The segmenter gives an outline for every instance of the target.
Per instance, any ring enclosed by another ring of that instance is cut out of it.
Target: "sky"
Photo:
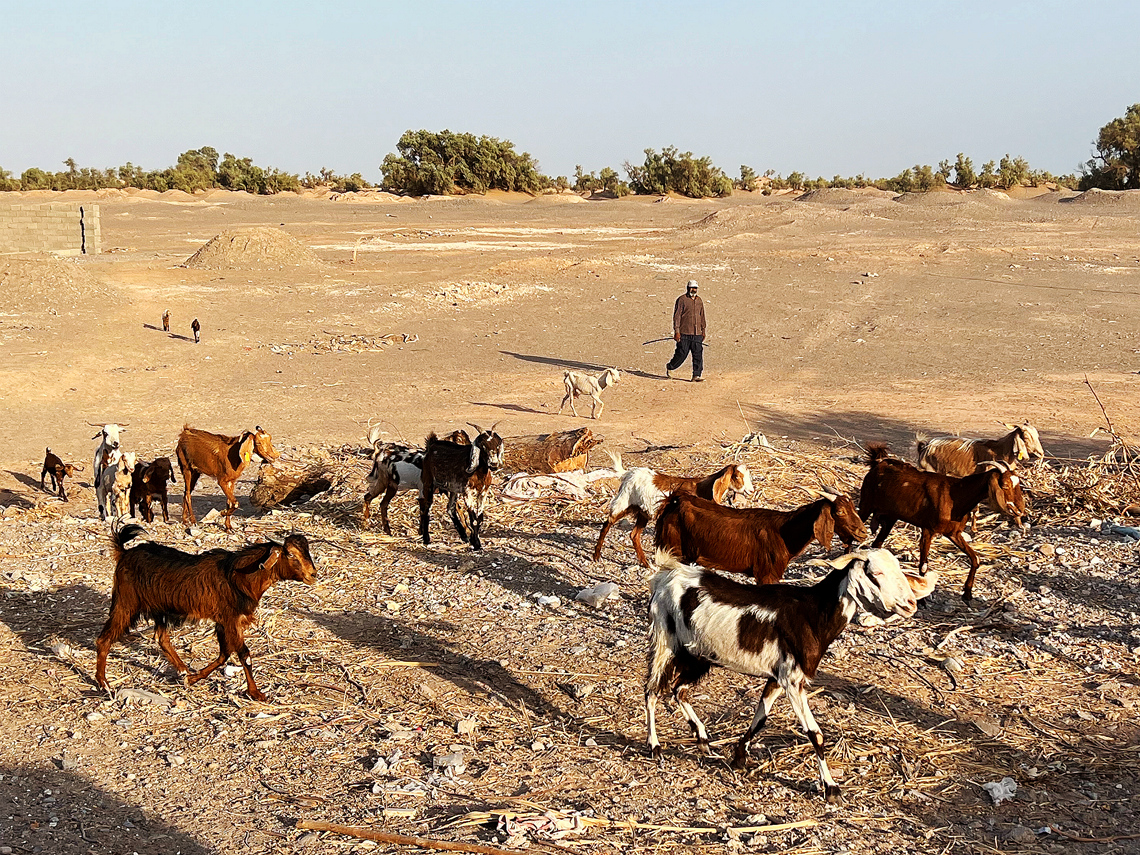
[[[1099,0],[846,2],[691,2],[418,0],[399,2],[220,2],[0,1],[0,167],[17,174],[32,166],[58,171],[67,157],[98,169],[130,162],[150,170],[171,166],[182,151],[207,146],[300,175],[325,167],[378,182],[381,163],[406,129],[449,130],[509,139],[552,176],[643,162],[645,149],[672,146],[707,157],[735,178],[741,164],[785,174],[890,177],[915,164],[936,164],[963,151],[977,166],[1008,153],[1055,174],[1074,172],[1090,155],[1099,128],[1140,100],[1140,3]]]

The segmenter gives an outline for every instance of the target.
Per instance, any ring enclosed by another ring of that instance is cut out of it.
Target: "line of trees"
[[[536,160],[527,152],[516,152],[512,141],[449,131],[407,130],[381,164],[383,190],[410,195],[477,193],[500,190],[530,193],[566,189],[612,195],[675,193],[695,198],[728,196],[736,189],[769,193],[781,190],[875,187],[896,192],[922,192],[946,187],[1007,189],[1020,185],[1052,184],[1083,189],[1140,189],[1140,104],[1134,104],[1099,130],[1093,158],[1080,165],[1080,173],[1058,176],[1031,168],[1024,158],[1007,155],[976,170],[971,159],[960,152],[953,163],[944,159],[936,167],[919,163],[890,178],[869,179],[863,175],[812,179],[797,171],[783,177],[770,170],[761,175],[747,165],[741,165],[739,178],[733,180],[709,159],[673,148],[646,149],[643,163],[624,162],[625,179],[609,166],[589,174],[577,165],[573,179],[543,175]],[[79,167],[72,158],[64,162],[66,170],[52,173],[32,167],[17,177],[0,168],[0,190],[136,188],[162,191],[174,189],[192,193],[216,187],[265,194],[325,186],[342,193],[372,188],[359,172],[345,177],[326,169],[304,177],[255,165],[251,160],[206,147],[181,153],[174,166],[149,172],[131,164],[103,170]]]

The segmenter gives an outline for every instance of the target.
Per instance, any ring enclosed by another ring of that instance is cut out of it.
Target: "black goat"
[[[479,533],[484,517],[486,502],[492,483],[492,473],[501,466],[504,448],[502,438],[494,431],[497,424],[486,430],[472,423],[479,433],[470,446],[439,438],[432,432],[426,439],[419,503],[420,511],[420,532],[424,544],[430,544],[429,528],[430,510],[436,492],[448,494],[448,510],[457,531],[464,542],[469,542],[476,551],[481,549]],[[465,529],[458,513],[457,504],[461,495],[469,517],[470,533]]]

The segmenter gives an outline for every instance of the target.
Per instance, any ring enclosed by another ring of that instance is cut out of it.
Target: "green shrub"
[[[759,177],[751,167],[742,164],[740,167],[740,177],[735,183],[736,188],[741,190],[752,191],[756,189],[759,183]]]
[[[1094,143],[1096,150],[1094,156],[1081,167],[1082,174],[1078,186],[1083,190],[1095,188],[1113,190],[1140,189],[1140,102],[1127,107],[1124,117],[1114,119],[1101,128]]]
[[[633,192],[640,194],[663,195],[669,191],[693,198],[720,197],[731,195],[733,181],[718,168],[713,165],[708,157],[694,158],[691,152],[679,153],[675,147],[665,147],[659,155],[654,149],[645,149],[645,161],[640,167],[627,162],[623,165],[629,177],[629,183]]]
[[[384,190],[415,195],[437,195],[467,192],[483,193],[492,189],[538,193],[549,180],[540,175],[537,162],[527,153],[516,153],[512,142],[487,136],[477,137],[469,133],[417,131],[407,130],[397,143],[398,154],[388,153],[381,166],[383,177],[381,185]]]

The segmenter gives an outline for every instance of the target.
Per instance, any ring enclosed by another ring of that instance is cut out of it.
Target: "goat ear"
[[[824,550],[829,550],[834,535],[834,519],[832,515],[830,507],[825,506],[818,517],[814,527],[814,534],[816,539]]]

